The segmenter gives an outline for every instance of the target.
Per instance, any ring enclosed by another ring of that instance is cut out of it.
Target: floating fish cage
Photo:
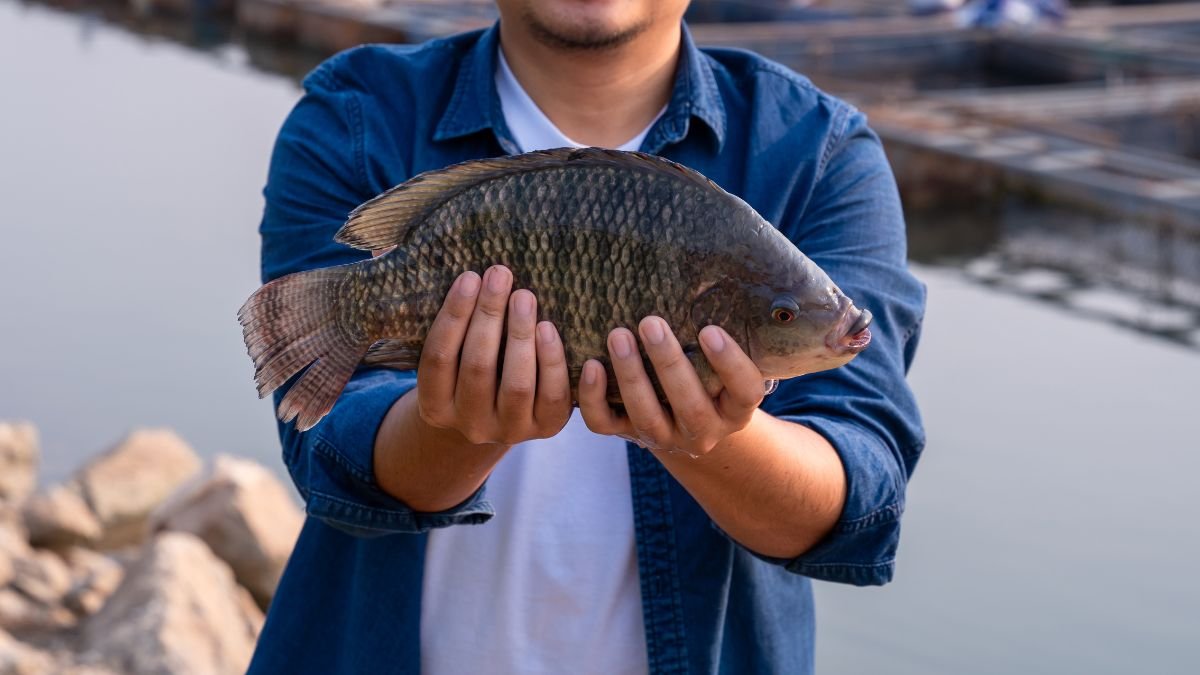
[[[1083,209],[1051,206],[1039,201],[1015,197],[1004,201],[959,209],[909,210],[909,255],[914,261],[958,269],[971,280],[1004,292],[1057,305],[1074,314],[1105,321],[1187,347],[1200,348],[1200,230],[1163,221],[1151,226],[1140,220],[1115,218]]]
[[[850,30],[862,26],[853,24],[821,30],[809,25],[782,34],[777,27],[765,26],[755,30],[733,26],[696,28],[698,35],[708,44],[750,47],[802,73],[828,89],[862,95],[893,96],[925,92],[1085,84],[1098,85],[1143,82],[1172,78],[1200,77],[1200,52],[1153,53],[1135,46],[1071,38],[1056,34],[1011,35],[938,26],[905,30],[905,24],[890,21],[877,23],[876,30]]]
[[[1196,101],[1164,111],[1145,113],[1134,113],[1080,118],[1078,124],[1097,130],[1098,135],[1116,147],[1121,145],[1135,147],[1162,155],[1172,155],[1200,163],[1200,97]]]

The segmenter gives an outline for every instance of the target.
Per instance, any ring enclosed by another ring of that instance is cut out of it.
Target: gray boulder
[[[0,629],[22,636],[36,635],[41,636],[60,632],[75,626],[77,622],[74,614],[59,604],[45,604],[31,598],[12,587],[0,588]]]
[[[73,489],[78,490],[100,523],[102,534],[99,544],[101,548],[112,548],[140,543],[145,534],[148,514],[172,492],[200,470],[201,462],[189,445],[172,431],[165,429],[142,429],[133,432],[110,450],[89,462],[76,476]]]
[[[103,531],[100,523],[80,494],[78,489],[63,485],[56,485],[36,492],[26,503],[23,510],[23,519],[31,543],[35,546],[51,548],[63,548],[75,545],[93,545],[101,538]]]
[[[252,461],[219,455],[208,470],[182,487],[151,515],[151,527],[155,530],[188,531],[205,541],[217,556],[230,565],[238,581],[250,591],[260,606],[265,608],[270,601],[303,523],[304,516],[285,487],[268,469]]]
[[[18,558],[13,561],[14,575],[12,586],[26,596],[46,606],[51,606],[60,602],[71,585],[71,574],[65,562],[55,554],[46,550],[34,550],[30,556]]]
[[[30,556],[32,552],[23,535],[12,524],[0,523],[0,588],[7,586],[15,576],[15,570],[14,559]]]
[[[62,601],[71,584],[70,572],[62,559],[48,550],[27,550],[25,554],[11,557],[13,573],[9,586],[0,589],[0,628],[23,637],[30,635],[44,635],[75,626],[76,621],[75,615],[62,606]]]
[[[63,598],[63,603],[66,608],[80,616],[93,614],[99,610],[107,599],[117,588],[124,576],[124,569],[119,562],[103,554],[80,547],[75,547],[65,551],[65,560],[71,571],[71,584]]]
[[[121,584],[99,611],[83,624],[81,662],[106,665],[116,671],[130,675],[159,674],[170,675],[243,673],[247,666],[264,617],[246,591],[237,585],[228,566],[213,555],[206,544],[188,533],[166,532],[148,542],[141,558],[131,565]]]
[[[37,430],[31,423],[0,422],[0,506],[9,508],[22,502],[33,490],[36,484],[36,473],[40,453]]]
[[[48,654],[34,648],[15,639],[4,630],[0,628],[0,675],[41,675],[58,671],[54,659]]]

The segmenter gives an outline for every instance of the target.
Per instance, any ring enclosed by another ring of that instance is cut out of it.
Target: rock
[[[23,510],[23,519],[31,543],[36,546],[54,548],[63,548],[78,544],[91,545],[98,541],[103,532],[99,521],[80,495],[78,490],[65,485],[57,485],[36,493],[27,501]]]
[[[200,540],[187,533],[165,532],[148,543],[142,557],[128,569],[124,580],[99,612],[85,621],[82,633],[85,662],[102,663],[116,671],[133,675],[168,673],[179,675],[194,674],[243,673],[248,665],[263,618],[247,592],[236,584],[231,570]]]
[[[99,521],[103,532],[99,545],[105,549],[139,543],[146,530],[146,520],[149,513],[171,493],[200,469],[201,462],[190,447],[172,431],[163,429],[136,430],[109,451],[93,460],[80,470],[76,478],[77,487]]]
[[[31,599],[13,587],[0,589],[0,629],[19,634],[41,634],[57,632],[75,626],[76,618],[71,612],[59,605],[46,605]]]
[[[39,455],[38,435],[35,427],[29,423],[0,423],[0,504],[14,505],[23,501],[32,491],[36,484],[36,473]]]
[[[71,574],[64,561],[52,552],[44,550],[34,550],[30,556],[14,559],[13,564],[15,574],[12,583],[13,587],[28,597],[46,606],[54,605],[60,601],[71,585]]]
[[[12,557],[20,557],[28,555],[32,550],[27,542],[27,535],[19,523],[4,523],[0,522],[0,555],[6,554]]]
[[[71,574],[64,561],[51,551],[26,549],[26,555],[12,557],[13,577],[8,587],[0,589],[0,627],[21,637],[33,634],[50,633],[75,626],[77,617],[62,606],[62,600],[71,585]]]
[[[0,589],[5,586],[15,577],[15,571],[13,561],[18,558],[26,557],[32,554],[32,550],[25,541],[25,537],[13,527],[0,522]]]
[[[219,455],[208,471],[179,489],[151,516],[151,527],[156,530],[187,531],[203,539],[218,557],[230,565],[238,581],[250,591],[262,608],[268,605],[303,524],[304,516],[285,487],[268,469],[252,461]]]
[[[19,524],[22,518],[20,509],[13,505],[6,502],[0,502],[0,527],[10,527]]]
[[[49,655],[19,641],[0,628],[0,675],[42,675],[46,673],[58,672],[54,659]]]
[[[56,675],[118,675],[117,672],[105,667],[88,664],[77,664],[68,663],[58,665],[55,671]]]
[[[71,571],[72,583],[63,599],[64,606],[76,614],[82,616],[93,614],[100,609],[109,596],[116,590],[124,575],[124,569],[119,562],[103,554],[75,546],[66,552],[65,559]]]

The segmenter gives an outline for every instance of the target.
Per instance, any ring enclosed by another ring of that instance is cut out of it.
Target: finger
[[[515,427],[532,421],[534,398],[537,374],[537,356],[534,342],[536,319],[536,299],[529,290],[517,290],[510,296],[508,304],[508,329],[499,392],[496,403],[498,413],[507,427]]]
[[[620,435],[633,436],[634,430],[628,418],[617,414],[607,402],[607,374],[602,364],[594,359],[586,361],[582,369],[578,391],[578,401],[581,414],[588,428],[595,433],[607,435]]]
[[[534,417],[539,426],[556,430],[566,424],[571,412],[570,386],[564,347],[557,330],[551,322],[543,321],[536,326],[538,376],[536,396],[534,407]]]
[[[481,284],[480,276],[469,271],[459,276],[452,285],[427,334],[418,364],[418,403],[421,411],[436,421],[451,413],[458,371],[459,356]]]
[[[721,421],[712,398],[707,392],[691,362],[683,351],[668,324],[661,318],[652,316],[644,319],[639,326],[639,332],[653,367],[670,405],[672,416],[678,429],[688,441],[707,436]]]
[[[618,328],[609,333],[608,346],[619,390],[629,419],[636,433],[649,446],[657,448],[670,445],[674,435],[674,424],[662,406],[646,372],[633,334],[628,329]]]
[[[512,282],[511,272],[503,266],[493,266],[485,272],[477,301],[464,339],[455,392],[455,407],[460,415],[469,414],[477,419],[482,415],[490,417],[495,411],[497,366],[507,304]]]
[[[723,416],[731,419],[746,420],[760,404],[764,396],[763,375],[753,361],[725,331],[717,326],[710,325],[700,330],[699,339],[702,349],[723,385],[723,389],[718,400],[718,408]]]

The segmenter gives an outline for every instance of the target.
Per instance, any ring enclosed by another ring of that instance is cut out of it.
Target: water
[[[0,417],[33,420],[42,434],[45,478],[56,479],[136,425],[164,425],[174,428],[204,454],[234,453],[280,464],[269,404],[257,401],[235,311],[258,284],[256,224],[262,208],[260,195],[274,134],[298,94],[292,80],[248,69],[237,50],[197,52],[175,43],[109,28],[88,18],[0,1],[0,80],[4,89],[0,145],[3,245],[0,249]]]
[[[927,420],[930,443],[911,487],[896,582],[879,590],[818,585],[820,673],[904,675],[1195,673],[1200,665],[1200,586],[1193,569],[1200,552],[1200,519],[1194,476],[1200,475],[1200,337],[1190,293],[1199,269],[1190,244],[1128,224],[1088,224],[1018,207],[997,214],[913,215],[912,234],[916,273],[930,286],[930,305],[922,348],[912,374]],[[248,455],[281,470],[269,405],[256,399],[234,312],[257,284],[259,194],[274,132],[299,93],[293,79],[265,73],[252,63],[291,63],[286,55],[207,43],[197,50],[68,14],[0,0],[0,73],[5,103],[0,134],[0,186],[4,207],[0,253],[0,418],[30,418],[42,429],[46,479],[57,479],[134,425],[171,425],[208,457],[222,451]]]
[[[1200,543],[1194,474],[1200,467],[1196,388],[1200,359],[1195,350],[1148,337],[1111,324],[1067,314],[1060,307],[981,288],[959,271],[922,267],[917,271],[930,287],[930,305],[922,347],[912,374],[930,432],[927,450],[910,487],[896,582],[879,590],[818,587],[820,652],[823,672],[910,674],[1179,674],[1196,672],[1200,631],[1200,585],[1193,570]]]

